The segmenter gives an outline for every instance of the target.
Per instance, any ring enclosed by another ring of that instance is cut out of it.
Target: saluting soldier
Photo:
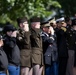
[[[31,68],[31,50],[30,37],[30,33],[28,21],[27,17],[20,17],[22,18],[18,18],[17,20],[19,28],[17,34],[17,43],[20,49],[20,53],[21,65],[20,64],[21,68],[21,75],[31,75],[32,74],[31,71],[32,71]]]
[[[68,58],[69,56],[68,60],[67,67],[66,75],[74,75],[74,74],[76,70],[75,71],[76,59],[76,19],[75,17],[72,21],[72,25],[71,29],[67,31],[67,43],[68,53]],[[76,75],[76,74],[75,73],[75,75]]]
[[[74,58],[75,56],[74,61],[74,65],[73,74],[76,75],[76,24],[72,26],[74,27],[73,28],[75,33],[75,53]],[[76,22],[76,20],[74,21]]]
[[[42,33],[41,34],[43,41],[43,51],[44,59],[45,71],[45,75],[58,75],[58,71],[57,62],[58,56],[57,52],[56,39],[54,37],[54,30],[52,26],[51,27],[48,21],[44,22],[41,24]]]
[[[32,59],[33,71],[33,75],[41,75],[42,74],[43,66],[43,55],[42,42],[42,37],[40,35],[40,18],[36,16],[35,16],[30,19],[31,29],[31,41],[32,55]]]
[[[65,75],[66,73],[66,69],[68,57],[68,53],[66,39],[66,32],[67,28],[66,30],[66,24],[64,19],[59,19],[61,20],[57,20],[59,21],[58,26],[59,26],[57,30],[56,29],[57,41],[58,53],[58,57],[59,61],[58,59],[59,63],[59,75]]]

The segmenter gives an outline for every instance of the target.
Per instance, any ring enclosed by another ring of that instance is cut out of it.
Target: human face
[[[3,39],[1,35],[0,38],[1,36],[0,41],[0,47],[3,46]]]
[[[47,33],[50,33],[50,28],[49,30],[50,27],[48,25],[47,27],[43,27],[43,31]]]
[[[72,27],[74,31],[75,29],[76,31],[76,25],[75,25]]]
[[[11,36],[13,32],[14,31],[8,31],[5,33],[9,36]]]
[[[67,25],[65,22],[60,24],[62,24],[62,27],[66,27]]]
[[[58,23],[57,24],[57,28],[59,28],[59,30],[62,26],[61,22],[60,22]]]
[[[3,46],[3,40],[1,38],[0,43],[0,47]]]
[[[32,28],[35,29],[33,28],[40,29],[40,22],[32,22],[31,25]]]
[[[73,24],[72,23],[72,21],[70,20],[66,23],[69,25]]]
[[[26,21],[22,23],[20,23],[20,28],[23,29],[24,29],[25,26],[28,26],[28,22]]]

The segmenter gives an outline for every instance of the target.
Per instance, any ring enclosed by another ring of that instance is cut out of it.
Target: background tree
[[[76,0],[55,0],[57,1],[61,4],[62,8],[62,10],[63,10],[65,15],[68,16],[74,16],[75,13],[76,15]]]
[[[7,21],[11,22],[15,22],[18,17],[27,16],[29,18],[35,15],[42,17],[48,16],[52,14],[53,13],[50,9],[49,11],[51,5],[52,6],[55,8],[58,8],[56,7],[60,8],[61,7],[59,3],[57,1],[51,0],[0,0],[0,22],[3,23],[7,22]]]

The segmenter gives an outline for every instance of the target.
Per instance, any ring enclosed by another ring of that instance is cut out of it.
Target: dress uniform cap
[[[51,18],[53,19],[49,19],[49,23],[56,23],[55,18]]]
[[[30,22],[41,22],[40,17],[34,16],[31,18],[30,17]]]
[[[42,24],[41,22],[41,27],[50,27],[50,26],[49,22],[43,22]]]
[[[57,19],[56,22],[61,22],[65,20],[63,16],[62,18]]]

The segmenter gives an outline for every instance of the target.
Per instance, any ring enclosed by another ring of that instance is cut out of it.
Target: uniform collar
[[[47,33],[42,31],[42,33],[46,35],[47,36],[49,36]]]

